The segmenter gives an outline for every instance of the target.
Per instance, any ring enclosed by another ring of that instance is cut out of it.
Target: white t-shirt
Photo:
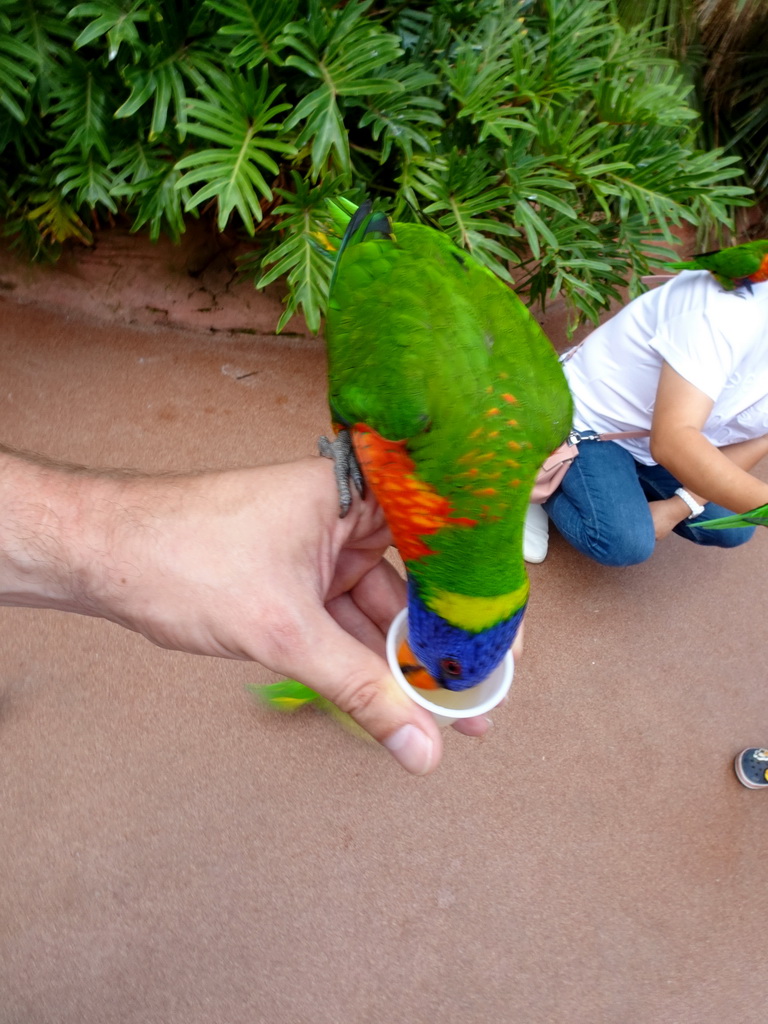
[[[708,271],[684,271],[665,284],[642,295],[593,332],[563,366],[575,401],[575,429],[602,432],[650,430],[662,361],[713,400],[714,406],[701,432],[718,447],[768,434],[768,282],[754,285],[752,295],[745,290],[725,292]],[[652,466],[648,438],[618,440],[640,462]]]

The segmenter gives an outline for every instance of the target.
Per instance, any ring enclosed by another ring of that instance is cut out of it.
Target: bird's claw
[[[318,449],[321,456],[332,459],[334,466],[334,473],[339,495],[339,515],[342,519],[348,514],[352,500],[352,495],[349,481],[351,480],[361,497],[365,496],[364,480],[352,444],[351,436],[348,430],[342,429],[338,434],[335,440],[331,441],[325,436],[320,437],[318,441]]]

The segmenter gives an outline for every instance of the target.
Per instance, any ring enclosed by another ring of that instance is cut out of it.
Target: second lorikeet
[[[432,680],[416,683],[464,691],[486,678],[507,653],[522,621],[530,588],[522,556],[522,534],[529,496],[539,467],[571,430],[572,399],[556,353],[534,318],[510,288],[442,232],[422,224],[394,223],[364,203],[351,218],[337,256],[331,285],[326,330],[329,365],[329,401],[337,440],[321,442],[321,452],[335,458],[343,516],[351,500],[347,476],[361,474],[381,505],[407,570],[410,651],[400,652],[405,675],[426,669]]]
[[[704,269],[710,271],[725,290],[731,291],[742,286],[750,290],[753,284],[768,280],[768,239],[761,239],[727,248],[693,256],[690,260],[673,262],[666,265],[668,269],[680,270],[687,269]]]

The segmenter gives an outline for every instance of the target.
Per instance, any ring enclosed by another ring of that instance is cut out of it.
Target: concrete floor
[[[273,677],[262,667],[168,653],[109,623],[56,613],[0,608],[0,1024],[579,1024],[715,1024],[761,1017],[768,1002],[768,971],[763,940],[768,910],[768,795],[743,789],[732,774],[731,759],[743,746],[768,743],[764,624],[768,531],[733,553],[698,550],[673,536],[641,567],[617,571],[593,565],[553,537],[549,560],[533,568],[526,646],[509,702],[494,714],[495,727],[482,742],[448,732],[443,767],[426,780],[406,776],[385,753],[311,711],[285,718],[258,709],[243,687]],[[85,273],[22,271],[0,264],[1,437],[4,442],[83,462],[154,469],[222,466],[292,458],[311,452],[326,423],[323,344],[309,338],[151,326],[152,313],[111,307],[112,323],[96,320],[100,297]]]

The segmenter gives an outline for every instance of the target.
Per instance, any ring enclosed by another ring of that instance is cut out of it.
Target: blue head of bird
[[[520,608],[507,618],[485,629],[478,631],[467,630],[451,623],[426,605],[413,583],[409,580],[408,609],[408,641],[402,645],[397,657],[403,673],[414,686],[426,689],[440,687],[454,691],[467,690],[486,679],[501,662],[510,648],[522,622],[525,606]]]

